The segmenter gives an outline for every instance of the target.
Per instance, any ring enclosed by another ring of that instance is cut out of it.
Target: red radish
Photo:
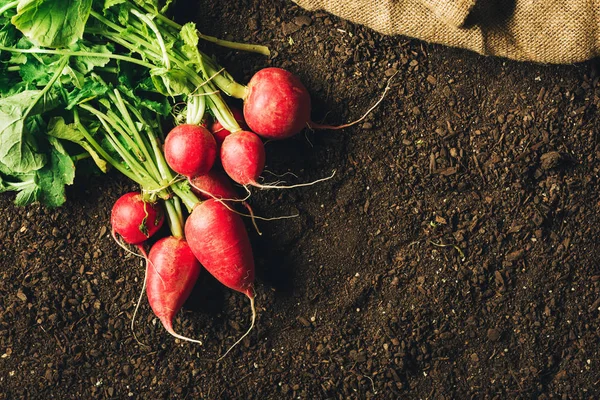
[[[271,139],[282,139],[290,137],[298,133],[309,124],[311,105],[310,95],[305,87],[295,75],[283,69],[271,67],[258,71],[251,79],[248,84],[247,94],[244,99],[243,111],[246,123],[252,131],[263,137]]]
[[[125,194],[118,199],[113,206],[111,213],[111,222],[113,233],[118,233],[126,243],[133,244],[140,244],[150,237],[161,228],[164,221],[164,213],[161,207],[156,203],[152,204],[144,201],[140,192],[131,192]]]
[[[250,241],[241,217],[229,209],[221,202],[211,199],[197,205],[187,219],[185,226],[185,234],[192,252],[208,272],[224,285],[245,295],[250,299],[252,311],[252,321],[249,329],[221,358],[223,357],[248,334],[254,325],[256,314],[254,303],[254,292],[253,285],[255,272],[253,255]]]
[[[227,176],[218,171],[213,169],[206,174],[189,179],[192,187],[192,191],[202,200],[207,200],[213,198],[224,200],[234,200],[238,198],[238,196],[233,186],[230,182]]]
[[[185,234],[191,250],[206,270],[227,287],[243,293],[253,298],[254,264],[253,255],[248,235],[241,217],[226,207],[220,202],[212,198],[197,205],[187,219],[185,226]]]
[[[221,162],[225,171],[230,178],[241,185],[248,185],[261,186],[256,182],[264,168],[266,156],[264,146],[260,138],[255,134],[249,131],[238,131],[226,137],[222,145],[220,154]]]
[[[266,156],[264,146],[260,138],[255,134],[249,131],[239,131],[227,136],[221,147],[220,157],[223,168],[229,177],[237,183],[244,186],[251,185],[263,189],[289,189],[298,187],[309,186],[321,181],[331,178],[320,179],[316,181],[288,186],[261,184],[257,182],[264,168]]]
[[[251,207],[244,199],[240,199],[233,186],[227,176],[218,171],[213,169],[209,173],[189,180],[193,192],[202,200],[215,199],[221,201],[241,201],[243,206],[247,209],[249,214],[239,214],[243,216],[249,216],[252,220],[253,225],[259,235],[263,235],[262,234],[255,220],[256,217]]]
[[[298,133],[304,128],[336,130],[346,128],[354,125],[365,119],[367,115],[379,105],[389,90],[391,81],[395,74],[389,79],[382,95],[376,103],[359,119],[351,122],[335,126],[316,123],[312,121],[310,116],[311,106],[310,96],[306,88],[296,76],[288,71],[279,68],[272,67],[259,70],[251,79],[243,96],[244,104],[243,110],[246,123],[251,130],[262,137],[270,139],[285,139]]]
[[[182,307],[192,290],[201,270],[201,266],[184,239],[172,236],[161,239],[152,246],[148,258],[149,267],[147,269],[146,291],[149,303],[154,313],[160,320],[162,324],[169,333],[177,338],[201,344],[200,341],[188,338],[175,333],[172,325],[174,316]]]
[[[223,142],[226,137],[232,133],[224,128],[221,123],[216,119],[211,126],[210,130],[214,136],[217,143],[217,147],[219,148]],[[231,108],[231,111],[235,119],[240,126],[242,130],[248,130],[245,122],[242,111],[237,108]]]
[[[216,142],[212,134],[205,128],[199,125],[187,124],[183,124],[177,126],[170,131],[165,140],[164,147],[165,158],[168,164],[175,172],[188,177],[192,177],[205,174],[212,168],[216,157]]]

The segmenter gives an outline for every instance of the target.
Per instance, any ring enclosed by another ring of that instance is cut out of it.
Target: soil
[[[207,46],[239,81],[247,81],[256,70],[269,65],[287,68],[299,76],[313,95],[313,120],[336,124],[357,119],[378,99],[391,75],[391,90],[379,107],[357,126],[339,131],[309,131],[285,141],[268,143],[266,183],[289,171],[286,182],[306,182],[336,174],[331,179],[303,189],[254,191],[250,201],[257,214],[270,217],[299,214],[294,218],[260,223],[261,235],[251,233],[257,268],[258,324],[252,333],[220,363],[210,361],[225,350],[248,328],[250,311],[246,297],[221,286],[205,272],[174,324],[179,333],[204,340],[204,346],[181,342],[168,335],[143,301],[135,326],[138,345],[129,326],[143,279],[143,262],[117,247],[110,236],[109,215],[113,201],[134,186],[116,174],[80,179],[68,190],[68,204],[58,209],[13,207],[11,194],[0,195],[0,399],[142,398],[147,399],[480,399],[589,399],[600,397],[600,240],[600,191],[599,76],[597,60],[564,67],[513,62],[399,37],[385,37],[322,12],[311,14],[284,0],[245,1],[178,4],[175,15],[178,21],[195,20],[203,32],[234,40],[266,44],[273,50],[271,59]]]

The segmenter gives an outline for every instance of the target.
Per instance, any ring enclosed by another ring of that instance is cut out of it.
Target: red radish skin
[[[200,341],[184,337],[174,332],[173,327],[173,320],[175,315],[182,307],[192,290],[200,273],[201,266],[185,239],[169,236],[158,241],[152,247],[148,256],[149,267],[147,271],[146,290],[149,303],[154,313],[169,333],[177,338],[202,344]]]
[[[217,146],[214,136],[205,128],[199,125],[187,124],[182,124],[172,129],[166,137],[164,145],[164,150],[165,158],[169,166],[177,173],[189,177],[193,177],[205,174],[212,168],[216,158]]]
[[[250,333],[254,326],[256,318],[256,314],[253,285],[255,272],[253,256],[249,238],[240,216],[231,211],[221,202],[211,199],[196,206],[188,218],[185,225],[185,234],[191,249],[206,270],[225,286],[244,294],[249,298],[252,314],[250,327],[217,361],[223,358]]]
[[[136,245],[145,241],[160,229],[164,221],[164,213],[161,207],[156,203],[151,204],[143,200],[141,193],[137,192],[131,192],[125,194],[118,199],[113,206],[111,213],[111,224],[113,232],[119,234],[126,243]]]
[[[250,130],[265,138],[272,139],[285,139],[298,133],[310,123],[311,100],[307,89],[295,75],[283,69],[271,67],[258,71],[251,79],[248,84],[247,94],[244,100],[243,112],[245,120]]]
[[[231,182],[225,174],[213,169],[208,174],[196,177],[189,181],[193,192],[202,200],[215,199],[221,201],[241,201],[242,205],[247,209],[249,214],[241,214],[239,215],[251,217],[253,225],[259,235],[263,235],[262,234],[255,220],[256,217],[252,208],[244,199],[240,199]]]
[[[192,252],[208,272],[227,287],[245,294],[250,298],[254,297],[253,289],[254,275],[254,261],[250,241],[243,222],[240,216],[229,209],[218,200],[209,199],[196,206],[188,218],[185,225],[185,235]]]
[[[261,186],[256,183],[264,168],[266,156],[264,146],[261,139],[255,134],[249,131],[239,131],[227,136],[222,145],[220,155],[222,166],[229,177],[234,181],[241,185],[246,185]]]
[[[212,125],[210,129],[211,132],[214,136],[217,143],[217,148],[221,148],[220,147],[227,136],[231,134],[231,132],[224,128],[221,123],[217,120],[215,120]],[[243,114],[241,110],[237,108],[231,108],[232,114],[242,130],[247,130],[248,128],[244,120]]]
[[[207,200],[212,198],[228,200],[229,199],[234,200],[238,199],[238,196],[228,177],[219,171],[213,169],[206,174],[190,179],[192,190],[201,200]]]

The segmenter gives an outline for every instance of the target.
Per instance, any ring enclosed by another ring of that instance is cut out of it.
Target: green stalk
[[[155,164],[154,163],[150,153],[139,132],[128,111],[124,101],[118,90],[114,88],[114,95],[110,97],[114,99],[116,105],[128,126],[130,132],[133,136],[136,143],[144,155],[145,159],[145,164],[148,168],[151,175],[153,175],[156,180],[160,180],[161,176]]]
[[[93,10],[90,11],[90,16],[94,17],[96,19],[100,22],[109,27],[115,30],[120,32],[121,31],[126,29],[122,27],[121,26],[114,23],[102,15],[98,13]]]
[[[228,106],[225,104],[220,95],[212,93],[217,90],[210,83],[210,81],[204,81],[197,73],[187,66],[181,55],[176,52],[172,52],[176,55],[169,55],[170,59],[187,75],[189,80],[194,84],[199,92],[203,91],[212,101],[211,109],[221,124],[228,130],[232,132],[238,131],[241,129],[232,114]],[[89,30],[121,45],[134,52],[136,52],[145,57],[153,58],[156,60],[163,60],[157,53],[152,52],[153,48],[149,43],[135,35],[129,34],[125,32],[117,26],[113,28],[122,34],[118,36],[109,32]],[[237,86],[237,95],[244,97],[247,88],[232,81],[222,77],[225,81],[224,85],[234,85],[228,86],[229,90]],[[205,85],[209,85],[210,89],[209,92],[201,88]],[[142,52],[140,45],[151,49]],[[215,77],[222,76],[216,72]],[[134,41],[136,43],[131,43],[127,39]],[[204,71],[205,76],[209,76],[206,71]]]
[[[20,2],[21,1],[17,0],[7,4],[1,8],[0,9],[0,15],[4,14],[9,9],[17,7]]]
[[[71,156],[72,161],[76,163],[77,162],[91,157],[90,153],[86,152]]]
[[[146,184],[141,186],[147,190],[153,190],[160,189],[160,185],[156,181],[147,171],[129,152],[121,143],[112,131],[111,127],[107,121],[108,119],[104,114],[92,107],[86,104],[81,104],[80,107],[96,116],[101,123],[107,135],[106,137],[110,144],[129,167],[133,173],[139,178],[134,181],[144,180]]]
[[[175,177],[168,165],[165,159],[160,145],[157,139],[155,132],[150,128],[150,124],[146,121],[138,110],[127,102],[125,103],[132,115],[142,124],[147,127],[147,138],[153,151],[156,165],[162,176],[164,181],[168,183],[173,181]],[[183,202],[190,211],[201,201],[189,189],[189,187],[186,188],[184,182],[175,182],[170,186],[173,191]]]
[[[175,196],[172,200],[173,200],[174,206],[178,215],[180,216],[183,227],[185,225],[183,217],[183,212],[181,204],[181,200],[179,197]]]
[[[200,79],[197,74],[186,65],[185,61],[185,57],[177,52],[171,52],[177,55],[170,59],[179,66],[198,87],[208,81],[214,81],[219,88],[228,95],[235,98],[244,99],[247,95],[247,87],[236,82],[223,68],[219,68],[208,56],[200,51],[202,61],[203,73],[207,77],[207,81]],[[140,55],[158,60],[163,60],[164,54],[160,57],[152,51],[155,50],[153,46],[143,38],[133,34],[128,33],[122,28],[111,23],[110,27],[119,33],[119,37],[108,32],[90,29],[89,32],[102,35],[134,52],[138,52]],[[219,113],[222,118],[218,118],[225,128],[231,131],[239,130],[239,126],[229,111]],[[225,108],[222,104],[222,100],[215,99],[214,103],[219,108]],[[142,53],[139,46],[145,47],[151,51]]]
[[[140,162],[144,162],[145,158],[135,142],[131,138],[119,123],[119,118],[113,111],[109,109],[106,114],[86,104],[81,104],[81,107],[85,109],[96,116],[100,121],[103,125],[108,134],[109,133],[112,134],[112,129],[118,132],[121,136],[131,148],[133,152],[136,157]]]
[[[206,73],[210,78],[223,92],[232,97],[244,100],[248,94],[248,87],[244,85],[237,83],[224,69],[220,68],[210,61],[205,61],[210,59],[203,55],[203,62]]]
[[[164,156],[155,134],[149,127],[150,126],[144,119],[139,111],[128,103],[126,103],[130,111],[138,120],[141,123],[148,127],[147,132],[147,136],[155,156],[155,162],[163,178],[167,182],[171,182],[174,180],[174,176],[164,158]],[[182,200],[188,210],[191,211],[200,201],[190,189],[186,182],[174,182],[170,187],[173,192]]]
[[[146,16],[134,9],[130,11],[134,15],[149,27],[154,33],[156,37],[159,46],[163,55],[163,61],[165,66],[167,70],[171,69],[170,61],[168,52],[165,45],[163,38],[157,26]]]
[[[241,43],[219,39],[215,37],[203,34],[197,30],[197,34],[200,39],[216,44],[223,47],[244,51],[258,53],[266,56],[270,56],[270,52],[267,46]],[[155,16],[161,22],[179,32],[183,26],[175,22],[145,4],[142,7],[149,13]]]
[[[183,187],[183,182],[178,182],[171,186],[173,191],[182,201],[190,213],[197,205],[201,203],[201,202],[196,196],[189,188],[189,184],[186,182],[187,187]]]
[[[187,108],[186,117],[186,123],[196,125],[200,125],[204,116],[206,105],[206,101],[203,95],[192,95],[188,96]]]
[[[103,159],[124,175],[138,184],[143,187],[152,187],[152,183],[147,181],[133,173],[133,172],[126,168],[119,162],[110,156],[91,135],[84,127],[80,120],[78,111],[75,107],[73,110],[74,120],[79,130],[83,135],[87,142],[92,146],[95,151],[103,157]]]
[[[181,70],[185,72],[196,87],[198,92],[204,92],[208,98],[207,103],[221,124],[229,131],[234,132],[241,130],[239,125],[233,116],[229,108],[218,93],[214,93],[216,89],[209,80],[203,82],[202,78],[176,57],[174,61]]]
[[[150,69],[155,68],[155,65],[131,57],[109,53],[103,53],[83,51],[73,51],[57,50],[36,48],[28,49],[22,49],[4,46],[0,46],[0,51],[5,51],[14,53],[37,54],[43,54],[60,55],[72,57],[91,57],[115,59],[128,62],[142,66]]]
[[[64,68],[67,64],[70,58],[65,56],[61,60],[59,66],[48,83],[32,101],[30,105],[25,112],[24,115],[28,115],[34,107],[35,107],[39,100],[43,98],[58,79],[62,74]]]
[[[178,214],[176,209],[173,203],[173,199],[169,199],[165,201],[165,207],[168,217],[167,221],[169,225],[171,232],[174,237],[180,238],[184,238],[183,223],[183,219],[181,214]]]
[[[121,144],[112,131],[105,125],[104,126],[106,133],[106,138],[115,150],[121,157],[134,173],[143,178],[145,174],[141,173],[143,167],[139,164],[135,158],[130,155],[127,151]]]

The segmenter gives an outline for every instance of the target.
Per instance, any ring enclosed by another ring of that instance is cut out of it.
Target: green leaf
[[[77,105],[93,98],[101,96],[105,94],[109,90],[108,86],[100,82],[87,80],[81,89],[76,88],[69,92],[67,96],[67,103],[66,109],[70,110]]]
[[[171,114],[172,108],[166,98],[163,98],[162,101],[155,101],[147,98],[143,98],[139,100],[138,105],[142,106],[155,113],[161,116],[167,116]]]
[[[88,142],[86,142],[83,133],[78,129],[76,124],[66,124],[62,117],[53,117],[48,124],[48,135],[54,138],[70,141],[79,145],[89,153],[95,163],[101,171],[106,173],[108,170],[108,163],[100,157],[100,156]]]
[[[71,158],[57,138],[50,137],[49,141],[52,147],[50,153],[48,164],[39,170],[24,174],[15,173],[11,174],[6,166],[0,165],[0,192],[7,191],[18,191],[15,201],[15,205],[25,206],[38,201],[49,207],[57,207],[61,205],[66,201],[65,186],[73,183],[75,175],[75,166]],[[6,175],[9,177],[2,180],[2,175]]]
[[[39,200],[40,193],[40,189],[38,185],[33,181],[28,184],[20,187],[15,200],[15,204],[18,206],[26,206],[34,203]]]
[[[36,172],[31,172],[26,174],[14,173],[7,167],[0,162],[0,193],[4,192],[13,191],[18,192],[15,200],[15,204],[21,206],[25,206],[33,203],[38,200],[38,197],[40,192],[36,180]]]
[[[21,0],[17,8],[17,13],[12,19],[13,25],[18,29],[37,46],[56,48],[66,47],[81,39],[83,34],[85,25],[90,14],[92,4],[92,0]]]
[[[37,86],[42,86],[47,84],[62,64],[59,56],[53,55],[38,55],[28,54],[25,58],[26,63],[20,67],[19,72],[23,81],[24,82],[33,84]]]
[[[155,68],[150,71],[155,86],[158,92],[166,96],[174,97],[180,95],[191,93],[190,85],[188,77],[184,72],[178,69]]]
[[[127,0],[105,0],[103,10],[105,11],[112,7],[116,5],[120,5],[121,4],[126,3]]]
[[[9,61],[8,60],[9,64],[18,64],[16,65],[22,64],[26,64],[28,60],[26,54],[20,53],[13,53]]]
[[[78,143],[84,139],[83,133],[78,130],[76,124],[66,124],[63,117],[54,117],[49,121],[48,126],[48,130],[47,135],[59,139],[66,140]]]
[[[49,140],[52,146],[48,164],[43,168],[37,172],[38,178],[38,183],[40,190],[39,200],[45,205],[51,207],[57,207],[61,205],[66,201],[65,186],[73,183],[75,175],[75,166],[71,158],[62,145],[56,138],[50,137]]]
[[[97,67],[103,67],[110,62],[110,58],[106,57],[90,56],[79,56],[75,58],[75,66],[81,73],[86,74],[90,72]],[[78,43],[76,46],[71,46],[71,50],[76,51],[80,51],[97,53],[101,53],[109,55],[113,53],[113,49],[107,45],[92,45],[91,47],[87,46],[82,43]]]
[[[180,31],[179,35],[183,42],[183,45],[181,46],[181,50],[186,57],[186,64],[191,67],[197,72],[202,71],[202,58],[200,53],[197,48],[199,40],[195,24],[190,22],[185,24]]]
[[[61,84],[65,87],[73,86],[78,89],[82,89],[84,84],[87,82],[86,77],[80,72],[74,69],[67,65],[63,70],[63,74],[60,78]]]
[[[46,161],[45,156],[37,152],[37,145],[32,135],[30,135],[25,126],[25,121],[28,109],[32,102],[36,99],[40,92],[28,90],[8,97],[0,99],[0,161],[13,171],[18,172],[27,172],[39,169],[43,167]]]

